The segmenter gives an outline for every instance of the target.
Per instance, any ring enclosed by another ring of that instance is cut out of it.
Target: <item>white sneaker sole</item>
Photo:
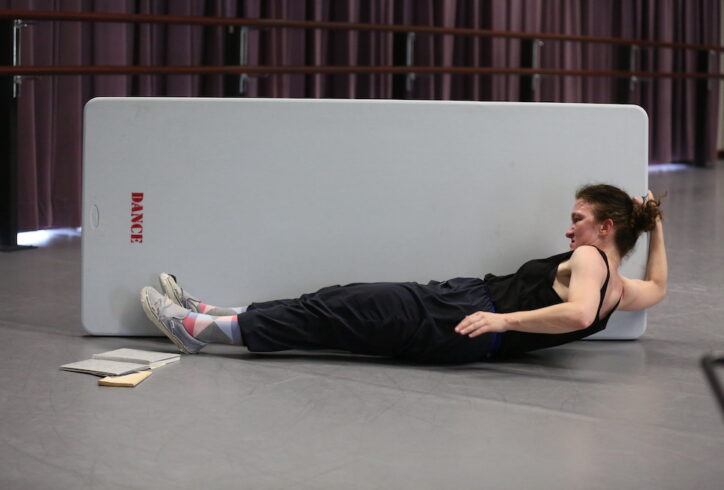
[[[178,285],[173,277],[169,274],[165,273],[161,273],[159,276],[159,281],[165,294],[175,303],[180,306],[187,308],[182,302],[183,297],[183,293],[181,289]]]

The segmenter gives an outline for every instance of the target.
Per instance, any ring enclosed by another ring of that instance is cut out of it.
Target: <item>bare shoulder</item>
[[[572,267],[581,266],[588,268],[594,268],[594,270],[606,270],[606,265],[600,251],[596,247],[589,245],[582,245],[574,250],[571,259],[571,263]]]
[[[569,262],[571,277],[577,279],[575,282],[581,284],[585,282],[588,286],[597,288],[605,281],[608,270],[600,251],[596,247],[585,245],[575,249],[571,257]]]

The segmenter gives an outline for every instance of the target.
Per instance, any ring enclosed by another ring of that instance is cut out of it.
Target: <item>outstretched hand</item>
[[[503,314],[492,313],[488,312],[479,311],[465,317],[455,328],[455,332],[464,335],[468,335],[472,338],[487,333],[496,332],[500,333],[506,331],[507,323],[504,318]]]
[[[633,196],[632,198],[635,203],[639,205],[643,204],[643,200],[642,197],[637,196]],[[651,190],[648,190],[646,197],[646,201],[651,200],[655,199],[655,198]]]

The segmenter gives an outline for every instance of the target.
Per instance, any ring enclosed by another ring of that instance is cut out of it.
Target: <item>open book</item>
[[[93,355],[93,359],[99,359],[125,362],[143,364],[152,369],[169,363],[178,361],[181,354],[175,353],[150,351],[128,348],[122,348]]]
[[[77,372],[87,373],[102,376],[118,376],[142,370],[149,369],[148,365],[144,364],[98,359],[88,359],[63,365],[59,369]]]
[[[94,358],[62,365],[60,368],[64,370],[87,373],[103,376],[118,376],[148,369],[153,369],[179,360],[181,355],[171,353],[139,350],[135,349],[123,348],[92,355]]]

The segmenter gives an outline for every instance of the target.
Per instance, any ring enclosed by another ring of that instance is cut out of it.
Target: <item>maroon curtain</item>
[[[489,1],[471,0],[0,0],[0,8],[219,16],[420,25],[591,35],[719,45],[720,0],[529,0]],[[239,87],[239,77],[181,75],[179,76],[84,76],[41,77],[23,81],[19,101],[19,224],[22,231],[80,225],[82,105],[94,96],[211,96],[234,95],[260,97],[390,98],[393,90],[392,75],[289,75],[248,77],[244,94],[228,90],[228,86]],[[224,65],[225,28],[68,22],[37,22],[22,31],[22,65]],[[281,29],[249,29],[249,65],[391,65],[393,61],[393,34],[379,33]],[[630,100],[644,107],[650,118],[651,162],[693,161],[696,137],[695,80],[654,79],[633,82]],[[414,65],[520,67],[520,40],[420,35],[415,36]],[[414,99],[518,101],[520,77],[504,75],[419,75],[405,97]],[[616,103],[616,81],[608,78],[542,77],[535,81],[534,100],[548,102]],[[540,67],[603,70],[616,68],[616,47],[598,44],[546,41],[540,49]],[[696,71],[696,53],[669,50],[640,49],[635,57],[641,71]],[[713,83],[709,98],[710,161],[715,161],[719,83]],[[718,71],[718,56],[712,58],[712,71]]]
[[[157,76],[143,76],[105,75],[101,76],[62,76],[24,79],[19,93],[18,108],[18,223],[20,231],[50,228],[79,226],[81,222],[82,112],[85,103],[93,97],[138,95],[143,96],[223,96],[221,76],[201,78],[193,75]],[[181,65],[223,64],[222,54],[223,28],[206,28],[178,25],[136,25],[120,23],[43,22],[38,21],[23,29],[21,35],[21,65],[141,65],[156,64]],[[235,1],[227,0],[202,1],[198,0],[0,0],[0,8],[40,10],[191,15],[235,16]]]

